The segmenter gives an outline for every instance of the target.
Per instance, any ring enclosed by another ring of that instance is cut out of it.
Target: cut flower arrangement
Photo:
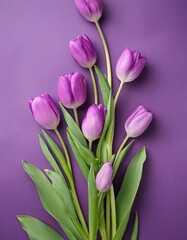
[[[49,94],[45,93],[40,96],[36,97],[29,102],[32,114],[36,122],[42,126],[42,131],[43,135],[38,134],[40,145],[45,157],[51,166],[51,170],[45,169],[44,173],[35,166],[27,162],[23,161],[23,168],[35,184],[42,204],[44,208],[59,224],[65,233],[68,239],[77,240],[95,240],[100,237],[104,240],[119,240],[123,238],[128,223],[134,200],[140,184],[143,169],[143,165],[146,159],[146,151],[144,147],[138,151],[128,166],[121,187],[116,197],[115,194],[113,180],[118,172],[120,166],[133,142],[133,139],[141,135],[148,127],[152,120],[152,113],[147,110],[144,106],[138,106],[125,122],[125,127],[126,135],[117,152],[113,152],[113,145],[115,129],[115,113],[119,96],[124,84],[135,80],[141,73],[146,63],[147,59],[137,51],[132,51],[127,48],[123,51],[116,64],[116,75],[120,82],[118,90],[115,96],[113,95],[112,84],[111,62],[107,44],[99,22],[103,12],[103,5],[102,0],[75,0],[75,5],[84,18],[89,21],[95,23],[102,41],[106,59],[107,75],[103,74],[96,65],[97,55],[96,51],[89,37],[85,35],[79,36],[69,44],[70,52],[77,63],[90,71],[93,86],[94,96],[94,103],[86,110],[85,117],[80,125],[77,108],[85,102],[87,95],[86,78],[79,72],[71,73],[60,76],[57,88],[60,106],[67,126],[66,135],[72,152],[88,185],[88,224],[86,221],[79,202],[77,195],[71,163],[68,149],[58,128],[60,120],[60,110],[51,98]],[[19,214],[18,219],[31,240],[63,240],[62,236],[52,228],[34,217]],[[138,214],[136,213],[131,239],[134,240],[138,239]],[[51,136],[49,132],[43,129],[51,130],[55,132],[62,146],[59,146]],[[101,91],[102,101],[99,101],[98,94],[98,88]],[[95,152],[92,148],[92,144],[95,140]],[[74,118],[69,114],[72,109],[74,113]],[[132,141],[128,142],[130,138]]]

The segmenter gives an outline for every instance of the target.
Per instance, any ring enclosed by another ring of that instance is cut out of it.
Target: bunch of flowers
[[[89,37],[85,35],[79,36],[69,44],[70,51],[75,61],[83,67],[89,69],[93,83],[94,97],[94,103],[87,110],[84,118],[80,126],[77,108],[85,102],[87,95],[86,79],[82,74],[78,72],[67,74],[60,76],[57,89],[60,107],[67,125],[67,130],[66,132],[69,144],[77,162],[88,185],[88,223],[86,223],[85,218],[82,212],[77,195],[71,163],[71,160],[65,143],[58,129],[60,118],[60,112],[49,94],[45,93],[40,96],[36,97],[29,102],[32,114],[37,123],[45,129],[54,131],[58,137],[62,146],[62,150],[51,136],[43,129],[43,136],[39,134],[39,140],[41,148],[45,156],[53,170],[45,170],[45,174],[35,166],[29,163],[23,161],[23,167],[26,172],[31,178],[35,184],[42,204],[44,208],[59,224],[69,239],[76,240],[96,240],[99,234],[103,240],[121,240],[125,232],[133,204],[141,179],[143,167],[146,157],[146,151],[144,147],[135,155],[127,168],[119,193],[115,196],[113,181],[120,165],[132,144],[132,141],[127,144],[128,140],[140,136],[148,127],[152,119],[152,114],[143,106],[138,106],[125,122],[125,127],[126,135],[117,152],[113,153],[113,146],[115,126],[115,114],[117,102],[122,88],[124,84],[135,80],[139,75],[143,69],[146,63],[146,57],[142,56],[138,51],[132,51],[128,48],[123,51],[116,64],[116,75],[120,81],[119,88],[114,98],[112,90],[112,79],[110,59],[109,53],[106,41],[98,21],[102,17],[103,7],[102,0],[75,0],[76,6],[84,18],[96,24],[96,26],[101,37],[106,57],[107,76],[105,77],[95,64],[97,59],[97,54],[93,45]],[[62,236],[49,226],[35,218],[30,216],[20,215],[18,219],[31,240],[63,240]],[[136,215],[132,236],[132,240],[138,239],[138,216]],[[102,104],[98,98],[98,88],[98,84],[102,97]],[[91,150],[93,141],[96,141],[96,151]],[[72,109],[74,113],[74,119],[67,110]],[[95,76],[97,76],[97,82]]]

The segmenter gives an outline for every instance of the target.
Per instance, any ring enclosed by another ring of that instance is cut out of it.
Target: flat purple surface
[[[109,44],[114,71],[116,62],[122,50],[126,47],[140,51],[148,57],[148,63],[145,70],[139,78],[134,82],[125,86],[120,97],[117,112],[117,127],[115,145],[116,150],[125,135],[123,128],[124,121],[128,116],[139,104],[143,104],[154,113],[154,120],[148,131],[141,137],[137,139],[128,156],[127,162],[142,145],[147,145],[148,157],[145,167],[140,189],[133,209],[139,213],[140,223],[139,240],[187,240],[186,226],[187,220],[187,157],[186,150],[187,142],[186,134],[187,112],[186,108],[187,98],[187,30],[187,0],[115,0],[105,0],[105,13],[101,24]],[[98,51],[98,64],[104,72],[105,70],[104,56],[100,39],[94,25],[85,21],[75,9],[74,1],[66,0],[42,0],[38,1],[28,0],[0,0],[0,127],[0,167],[1,171],[0,178],[0,240],[12,239],[17,240],[25,240],[29,238],[21,228],[16,216],[18,214],[29,214],[37,217],[60,231],[58,226],[55,222],[42,208],[34,185],[22,168],[21,161],[23,159],[34,164],[42,169],[49,167],[39,147],[37,133],[41,128],[34,122],[28,107],[28,100],[32,97],[39,95],[43,92],[48,92],[57,101],[56,89],[59,75],[78,70],[85,74],[89,87],[89,98],[86,105],[92,103],[93,99],[90,76],[87,71],[81,68],[73,61],[68,48],[69,40],[76,36],[84,33],[88,34],[93,41]],[[85,214],[87,214],[87,186],[74,160],[73,165],[78,192]],[[115,183],[117,190],[125,171],[126,164],[123,164]],[[114,75],[114,92],[116,92],[119,82]],[[83,117],[85,106],[79,109],[79,114]],[[65,130],[65,125],[62,120],[61,132]]]

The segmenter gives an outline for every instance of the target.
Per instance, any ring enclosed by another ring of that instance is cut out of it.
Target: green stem
[[[78,216],[81,223],[86,234],[88,235],[88,231],[86,223],[80,206],[76,191],[73,176],[72,171],[71,164],[68,152],[65,144],[58,130],[59,129],[55,129],[55,132],[59,139],[61,143],[65,153],[67,162],[70,172],[67,176],[71,189],[71,193],[73,202]]]
[[[104,193],[100,192],[98,194],[98,209],[100,210],[101,201],[102,201],[103,194]]]
[[[119,96],[123,86],[124,82],[121,81],[120,85],[116,94],[114,101],[114,107],[115,109]]]
[[[112,79],[111,64],[109,52],[106,40],[100,25],[98,21],[96,22],[95,23],[97,28],[101,39],[102,41],[103,46],[105,54],[107,69],[107,76],[110,88],[111,86],[112,88]]]
[[[111,215],[110,214],[110,194],[109,190],[106,194],[106,228],[107,236],[107,240],[110,240],[110,219]]]
[[[112,228],[112,239],[114,238],[116,231],[116,208],[115,197],[113,185],[112,185],[110,189],[110,194],[111,208],[111,212]]]
[[[89,68],[90,73],[92,80],[94,91],[94,100],[95,104],[98,104],[98,95],[96,81],[93,70],[93,68]]]
[[[119,148],[115,157],[115,159],[113,165],[114,167],[121,151],[124,147],[129,138],[129,136],[127,135],[121,144]]]
[[[89,141],[89,148],[91,151],[92,147],[92,141]]]
[[[74,113],[75,120],[78,126],[80,127],[79,121],[78,117],[77,108],[75,108],[73,109]]]
[[[69,168],[72,173],[72,171],[70,159],[67,148],[64,142],[58,129],[56,129],[54,130],[56,134],[59,139],[62,146],[64,150],[67,162]]]
[[[72,192],[72,197],[75,208],[80,221],[84,230],[87,236],[88,235],[89,235],[87,226],[82,212],[79,202],[76,192],[75,186],[73,182],[73,186],[71,186]]]
[[[102,240],[108,240],[107,236],[106,227],[105,219],[104,214],[104,198],[105,194],[103,194],[99,196],[102,196],[100,204],[99,213],[100,214],[99,217],[99,224],[100,234],[102,238]]]

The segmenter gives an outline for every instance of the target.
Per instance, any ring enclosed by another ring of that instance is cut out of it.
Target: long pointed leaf
[[[42,131],[50,147],[58,160],[62,167],[69,181],[71,178],[71,173],[68,166],[64,156],[62,153],[62,152],[56,143],[48,133],[43,130]]]
[[[66,234],[69,238],[73,240],[74,239],[82,239],[80,234],[79,234],[77,230],[72,223],[64,204],[62,202],[60,198],[51,184],[44,174],[36,167],[34,165],[24,162],[23,161],[23,165],[24,169],[31,178],[35,184],[42,204],[45,210],[53,217],[54,217],[63,229]]]
[[[118,158],[117,159],[116,163],[113,168],[113,178],[114,178],[121,163],[125,157],[128,151],[132,144],[132,142],[130,142],[120,153]]]
[[[45,170],[45,171],[50,179],[54,188],[59,196],[61,198],[63,203],[66,207],[68,213],[74,225],[79,232],[82,236],[83,239],[87,240],[87,238],[88,238],[83,229],[77,217],[71,196],[69,189],[63,176],[59,174],[49,170]]]
[[[132,206],[139,187],[142,175],[143,167],[143,165],[146,159],[146,151],[144,146],[134,157],[130,163],[127,169],[121,188],[116,199],[116,204],[117,222],[117,226],[118,226],[114,240],[118,240],[122,239],[122,237],[126,228]]]
[[[101,136],[99,140],[98,147],[97,145],[96,155],[98,158],[99,159],[103,160],[101,161],[103,162],[108,160],[108,157],[105,157],[107,153],[103,151],[103,150],[108,147],[106,146],[104,140],[105,142],[105,138],[106,132],[111,121],[112,116],[114,109],[114,103],[113,98],[111,90],[110,93],[107,105],[107,113],[104,126]],[[105,154],[102,154],[103,153]]]
[[[86,180],[88,179],[89,169],[84,160],[77,149],[75,144],[72,139],[69,133],[67,131],[67,134],[68,140],[74,155],[79,166]]]
[[[42,150],[44,154],[44,155],[50,164],[57,173],[61,174],[60,168],[58,166],[54,158],[49,150],[47,145],[44,140],[40,134],[38,134],[40,145]]]
[[[110,93],[110,87],[108,83],[107,79],[95,64],[94,67],[94,68],[97,75],[99,84],[101,91],[104,105],[107,106]]]
[[[91,166],[92,162],[93,164],[93,165],[98,167],[98,161],[96,160],[94,155],[90,149],[82,145],[79,141],[75,136],[72,131],[68,128],[67,127],[67,131],[71,137],[80,154],[88,166]]]
[[[138,238],[138,215],[136,212],[136,215],[134,223],[133,230],[131,238],[131,240],[137,240]]]
[[[60,102],[60,106],[64,116],[66,122],[68,126],[74,134],[76,137],[81,143],[83,145],[86,147],[87,147],[87,143],[80,129],[77,124],[73,119],[71,116],[62,105]]]
[[[23,229],[26,231],[29,236],[30,239],[37,240],[63,240],[59,233],[58,233],[52,228],[46,224],[35,218],[30,216],[22,215],[23,216],[18,216],[18,218],[21,224]]]
[[[99,220],[98,203],[98,193],[96,187],[96,183],[95,179],[94,168],[92,164],[91,166],[88,178],[88,191],[89,209],[89,240],[96,240],[97,236],[98,228],[99,224]]]
[[[47,175],[51,181],[52,184],[57,193],[62,200],[68,210],[68,211],[71,215],[76,217],[76,214],[72,199],[70,192],[70,191],[64,178],[63,175],[59,175],[59,174],[47,169],[44,171],[48,174]]]

